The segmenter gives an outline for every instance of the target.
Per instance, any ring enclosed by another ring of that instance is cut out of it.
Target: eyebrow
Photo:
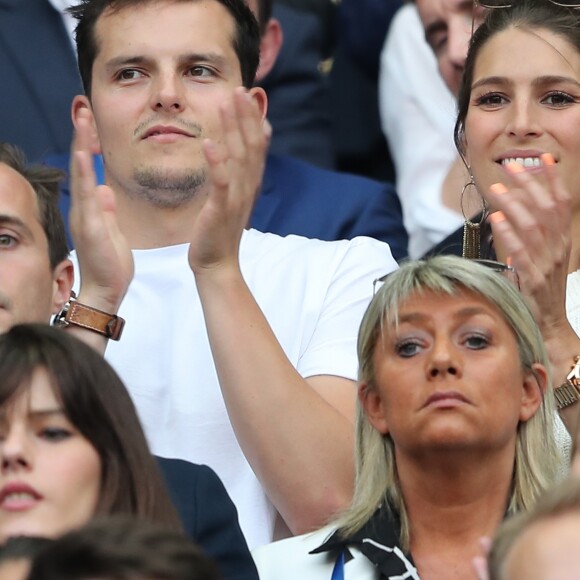
[[[11,215],[5,214],[0,214],[0,227],[5,226],[14,226],[22,230],[28,237],[33,237],[32,231],[30,229],[20,218]]]
[[[41,419],[54,416],[60,416],[67,417],[63,409],[59,407],[54,408],[38,409],[35,410],[31,409],[28,410],[27,416],[32,419]],[[10,414],[10,412],[6,413],[6,409],[0,413],[0,421],[5,421]]]
[[[28,415],[33,418],[40,417],[40,418],[49,416],[58,415],[65,415],[63,408],[48,408],[46,409],[29,410]]]
[[[177,58],[180,65],[197,62],[207,62],[212,63],[221,68],[223,68],[227,62],[224,56],[215,52],[207,52],[203,53],[191,53],[182,55]],[[124,56],[114,57],[105,63],[105,67],[109,70],[115,70],[122,67],[131,66],[149,65],[150,66],[154,64],[154,59],[150,57],[135,55],[137,56]]]
[[[545,75],[536,78],[532,81],[532,85],[539,87],[547,85],[562,83],[567,83],[575,85],[580,89],[580,83],[575,79],[571,77],[556,75]],[[492,76],[483,78],[473,83],[471,89],[472,91],[483,86],[492,85],[512,85],[514,82],[506,77],[496,76]]]

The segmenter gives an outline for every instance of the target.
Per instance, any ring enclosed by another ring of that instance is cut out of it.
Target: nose
[[[459,354],[452,344],[450,340],[446,339],[437,339],[434,344],[427,362],[427,377],[432,380],[446,377],[449,375],[460,378],[462,374],[461,369],[461,362]]]
[[[539,136],[542,132],[541,127],[537,121],[537,117],[535,114],[533,104],[529,99],[513,96],[512,103],[509,109],[509,117],[506,124],[506,131],[510,136],[522,139],[528,137],[532,137]]]
[[[0,454],[2,461],[2,472],[5,472],[22,469],[27,469],[30,465],[30,458],[25,433],[20,429],[16,427],[11,427],[0,443]]]
[[[172,73],[168,73],[159,75],[155,83],[152,98],[152,108],[157,112],[161,111],[166,112],[179,112],[184,109],[185,101],[184,88],[181,77]]]

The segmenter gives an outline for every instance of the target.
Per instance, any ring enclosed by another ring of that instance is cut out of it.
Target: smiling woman
[[[580,184],[578,165],[580,150],[580,9],[542,0],[516,0],[511,6],[489,10],[487,18],[474,34],[458,99],[458,116],[455,134],[456,143],[471,171],[477,189],[484,197],[492,212],[489,219],[493,233],[491,247],[486,247],[487,235],[482,241],[482,249],[504,261],[509,258],[518,272],[521,288],[541,328],[550,357],[561,414],[569,429],[577,417],[580,384],[566,379],[580,350]]]
[[[502,519],[532,506],[541,492],[554,480],[557,457],[553,435],[554,404],[547,367],[548,362],[540,331],[517,289],[499,273],[476,263],[446,255],[428,261],[408,263],[387,277],[366,312],[359,334],[358,351],[360,368],[356,436],[356,480],[354,498],[350,509],[330,526],[311,535],[290,539],[254,551],[261,579],[330,579],[332,571],[357,580],[397,578],[476,578],[470,561],[479,554],[479,537],[491,536]]]

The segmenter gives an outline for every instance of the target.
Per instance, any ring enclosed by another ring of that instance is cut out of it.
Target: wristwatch
[[[559,411],[571,405],[580,400],[580,356],[576,356],[570,372],[567,376],[566,382],[554,389],[554,393]]]
[[[117,315],[108,313],[78,302],[75,293],[72,291],[69,300],[55,317],[52,322],[53,326],[64,328],[70,325],[78,326],[98,333],[109,339],[117,341],[120,339],[124,326],[125,320]]]

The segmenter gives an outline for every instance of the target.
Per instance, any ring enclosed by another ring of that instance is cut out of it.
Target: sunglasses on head
[[[490,9],[503,8],[508,8],[512,6],[514,2],[510,0],[475,0],[476,4],[484,8]],[[580,7],[580,0],[546,0],[558,6],[572,8],[576,8]]]
[[[516,270],[511,264],[507,264],[498,261],[485,259],[475,259],[469,261],[475,262],[483,266],[503,275],[520,290],[519,276]],[[373,281],[373,297],[375,296],[377,289],[377,284],[382,284],[392,272],[389,273],[374,280]]]

